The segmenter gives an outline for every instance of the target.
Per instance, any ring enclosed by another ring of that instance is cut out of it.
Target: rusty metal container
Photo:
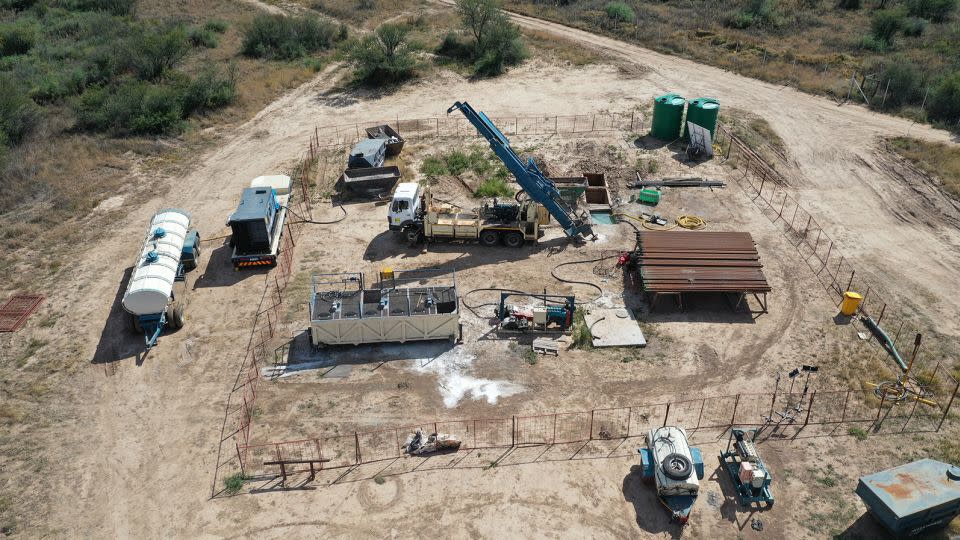
[[[928,533],[945,526],[960,513],[960,467],[926,458],[859,478],[856,491],[873,515],[897,538],[907,538]]]

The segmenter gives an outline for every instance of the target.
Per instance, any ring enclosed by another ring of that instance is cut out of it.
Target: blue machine
[[[571,237],[593,235],[589,219],[584,215],[578,215],[571,206],[561,196],[555,184],[543,174],[532,159],[525,164],[510,146],[509,141],[484,113],[475,111],[468,103],[457,101],[447,110],[447,114],[458,109],[488,142],[494,152],[515,177],[518,183],[531,199],[544,206],[553,218],[560,224],[567,236]]]
[[[769,487],[772,481],[771,475],[757,452],[754,441],[758,429],[752,429],[732,428],[730,432],[727,448],[719,457],[721,464],[727,472],[735,488],[738,501],[743,506],[751,507],[755,504],[764,504],[768,507],[774,506],[774,498]]]
[[[960,514],[960,467],[927,458],[859,478],[856,491],[872,514],[897,538],[911,537],[944,527]]]

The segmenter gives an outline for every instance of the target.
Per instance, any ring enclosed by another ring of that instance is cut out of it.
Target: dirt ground
[[[587,459],[542,459],[521,448],[494,467],[426,468],[390,475],[368,466],[335,484],[329,476],[300,490],[282,491],[251,484],[252,494],[211,498],[227,396],[241,363],[252,315],[268,274],[232,272],[226,247],[210,242],[190,300],[187,325],[143,358],[138,342],[125,331],[118,309],[124,278],[148,218],[160,207],[188,207],[205,239],[220,235],[240,191],[253,176],[292,169],[314,127],[371,118],[440,116],[453,100],[466,100],[490,114],[583,114],[645,110],[652,96],[671,90],[692,96],[705,94],[763,117],[786,142],[791,186],[862,268],[897,281],[902,297],[924,299],[916,304],[945,336],[958,336],[958,298],[942,292],[955,290],[960,259],[957,204],[940,196],[929,179],[902,172],[877,139],[896,134],[949,142],[948,133],[814,97],[548,23],[521,18],[520,23],[598,48],[618,61],[648,68],[631,71],[602,63],[578,68],[532,61],[495,80],[470,81],[452,73],[414,83],[391,95],[333,90],[341,71],[335,66],[263,110],[253,120],[220,135],[220,144],[195,159],[187,174],[173,178],[145,170],[130,182],[161,186],[162,196],[132,201],[121,192],[109,205],[129,212],[113,233],[96,241],[96,249],[81,253],[24,330],[0,337],[3,361],[12,361],[37,338],[47,344],[25,361],[24,370],[58,372],[63,383],[35,391],[51,401],[42,422],[6,422],[0,481],[5,504],[16,510],[18,531],[28,537],[408,537],[414,529],[438,527],[449,537],[580,537],[819,538],[846,530],[852,537],[879,535],[852,491],[858,476],[924,455],[958,432],[952,421],[942,434],[879,434],[861,442],[845,434],[768,442],[760,449],[774,471],[777,506],[761,515],[764,531],[753,531],[748,513],[736,511],[713,465],[723,434],[697,434],[709,464],[706,485],[687,529],[670,526],[651,494],[631,473],[637,441],[586,452]],[[456,366],[464,377],[504,382],[495,404],[486,395],[447,400],[439,384],[449,374],[411,360],[359,362],[345,379],[320,378],[315,371],[263,385],[253,438],[271,440],[441,417],[524,414],[665,401],[671,397],[769,391],[776,370],[814,361],[826,367],[819,384],[840,384],[842,365],[860,354],[851,330],[834,325],[835,305],[805,264],[735,182],[722,190],[670,191],[659,211],[666,216],[687,213],[705,216],[712,230],[749,230],[757,242],[771,284],[770,313],[757,318],[734,317],[720,305],[704,305],[680,315],[668,310],[643,317],[651,346],[639,353],[570,351],[530,366],[504,341],[480,341],[486,316],[465,315],[467,360]],[[632,231],[625,225],[601,227],[603,242],[574,249],[551,230],[540,245],[514,250],[442,245],[423,253],[397,244],[383,232],[385,207],[363,203],[348,205],[349,218],[339,228],[308,227],[297,250],[298,287],[312,270],[376,272],[380,267],[455,265],[461,291],[490,285],[563,291],[548,274],[555,264],[632,246]],[[524,139],[523,146],[537,145],[557,175],[601,162],[608,145],[628,156],[614,181],[625,181],[639,150],[624,133],[583,138]],[[728,178],[733,173],[715,162],[690,170],[664,149],[653,151],[665,174],[676,172]],[[620,292],[618,279],[604,281],[587,266],[562,270],[598,282],[613,294]],[[287,332],[294,333],[303,321],[293,309]],[[314,218],[335,218],[339,211],[328,206]],[[479,465],[496,456],[473,457]]]

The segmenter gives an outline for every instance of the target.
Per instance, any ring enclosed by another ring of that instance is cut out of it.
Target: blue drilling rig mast
[[[530,198],[543,206],[562,227],[567,236],[572,237],[594,235],[587,213],[579,214],[563,199],[554,183],[546,177],[531,158],[526,164],[512,149],[509,141],[485,114],[474,109],[466,102],[457,101],[447,110],[448,114],[455,110],[459,110],[488,142],[494,152],[515,177],[518,183]]]

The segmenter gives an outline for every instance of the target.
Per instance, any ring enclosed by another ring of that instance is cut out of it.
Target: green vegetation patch
[[[519,28],[511,22],[496,0],[457,0],[456,8],[461,20],[461,28],[460,32],[452,31],[446,35],[436,51],[437,55],[471,66],[472,73],[477,76],[494,76],[503,73],[507,67],[521,63],[529,54],[522,40]]]
[[[341,36],[339,27],[333,23],[315,16],[291,16],[263,14],[256,16],[244,31],[242,53],[249,57],[273,59],[295,59],[320,51],[330,49]]]

